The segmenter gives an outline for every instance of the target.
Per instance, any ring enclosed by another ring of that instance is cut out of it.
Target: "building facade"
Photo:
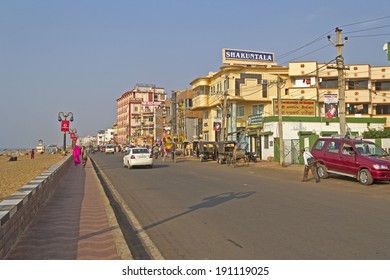
[[[166,97],[165,89],[156,87],[155,85],[149,84],[137,84],[133,89],[122,94],[117,100],[116,140],[117,144],[122,146],[131,144],[140,145],[152,145],[156,138],[162,138],[162,129],[164,116],[162,110],[165,105]]]
[[[248,142],[251,150],[257,153],[262,160],[277,156],[277,146],[279,142],[279,122],[278,117],[280,108],[282,117],[283,138],[288,150],[284,153],[292,157],[289,161],[294,162],[298,152],[292,153],[294,145],[300,146],[310,144],[306,139],[306,135],[314,135],[310,139],[320,136],[339,133],[338,103],[338,81],[337,70],[333,69],[327,64],[312,62],[291,62],[288,67],[277,65],[273,58],[273,54],[253,51],[223,49],[222,53],[224,65],[220,67],[219,72],[210,72],[207,76],[197,78],[190,83],[194,96],[191,110],[201,112],[203,116],[201,128],[203,140],[215,141],[223,139]],[[345,70],[345,108],[348,131],[355,134],[360,134],[364,131],[372,128],[379,129],[390,126],[389,118],[390,114],[390,67],[375,67],[368,65],[350,65],[349,70]]]

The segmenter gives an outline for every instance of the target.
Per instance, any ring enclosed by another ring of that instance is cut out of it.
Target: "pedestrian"
[[[304,149],[304,147],[301,151],[304,161],[304,172],[302,182],[307,182],[308,180],[308,173],[310,169],[311,171],[317,183],[321,181],[320,180],[317,170],[316,162],[313,156],[308,150],[308,148]]]
[[[31,151],[31,159],[34,159],[35,154],[35,150],[33,148]]]
[[[157,158],[158,160],[159,148],[158,144],[156,144],[153,149],[153,152],[156,160]]]
[[[78,142],[77,141],[73,149],[73,155],[75,166],[76,166],[81,163],[80,159],[79,157],[81,153],[81,149]]]
[[[83,166],[84,168],[87,162],[88,156],[87,149],[83,144],[81,151],[82,161]]]

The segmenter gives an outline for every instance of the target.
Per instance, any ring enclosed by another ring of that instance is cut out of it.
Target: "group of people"
[[[86,147],[84,145],[80,147],[80,143],[76,143],[73,149],[73,152],[72,152],[74,160],[75,166],[77,166],[78,164],[82,164],[84,168],[86,164],[88,159],[88,151]],[[80,161],[80,157],[81,155],[81,159]]]

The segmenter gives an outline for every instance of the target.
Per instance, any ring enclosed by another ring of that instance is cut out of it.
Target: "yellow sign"
[[[290,99],[292,100],[281,100],[282,106],[282,115],[313,115],[314,117],[316,110],[316,101],[312,100]],[[274,115],[278,115],[278,103],[276,99],[274,99],[274,105],[273,103],[274,111]]]

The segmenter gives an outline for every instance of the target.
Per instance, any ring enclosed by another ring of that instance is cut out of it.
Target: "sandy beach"
[[[35,159],[31,159],[29,155],[22,154],[18,156],[17,161],[9,161],[10,157],[6,155],[0,156],[0,201],[1,201],[24,185],[49,168],[54,164],[58,162],[63,158],[61,155],[44,153],[45,154],[35,154]]]

